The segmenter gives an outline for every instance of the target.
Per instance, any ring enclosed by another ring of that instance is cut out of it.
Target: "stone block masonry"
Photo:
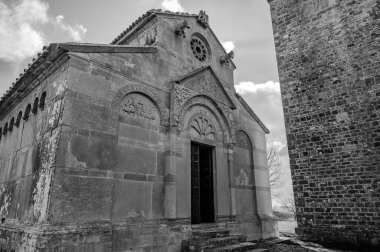
[[[303,239],[337,243],[354,244],[358,246],[379,247],[380,231],[379,211],[380,203],[380,125],[380,2],[376,0],[307,0],[303,1],[289,0],[268,0],[271,10],[287,135],[297,214],[298,227],[296,231]]]

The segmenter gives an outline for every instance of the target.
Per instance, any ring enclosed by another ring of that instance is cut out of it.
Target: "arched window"
[[[22,112],[21,110],[18,114],[15,124],[17,128],[18,126],[19,128],[20,124],[22,117]]]
[[[8,129],[8,123],[6,123],[4,127],[3,134],[5,136],[6,136]]]
[[[32,114],[37,114],[38,109],[39,105],[39,101],[38,97],[36,98],[35,98],[32,111],[34,113]]]
[[[43,110],[45,106],[46,92],[43,92],[40,98],[39,107],[42,111]]]
[[[10,122],[9,129],[10,132],[12,132],[14,125],[14,118],[13,116]]]
[[[28,104],[25,110],[24,116],[23,119],[26,120],[30,117],[29,116],[31,110],[31,106],[32,105]]]

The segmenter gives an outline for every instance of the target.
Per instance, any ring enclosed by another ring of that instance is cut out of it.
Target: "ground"
[[[297,227],[297,224],[295,220],[282,220],[284,221],[279,221],[278,226],[279,224],[280,239],[275,239],[270,241],[260,242],[259,246],[263,248],[267,248],[269,252],[311,252],[315,251],[320,252],[352,252],[352,250],[330,249],[316,243],[300,241],[295,234],[295,227]]]

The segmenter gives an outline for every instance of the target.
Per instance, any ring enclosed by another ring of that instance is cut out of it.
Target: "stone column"
[[[164,181],[165,185],[164,208],[164,215],[165,219],[176,219],[176,169],[178,152],[176,151],[177,147],[177,136],[176,134],[177,128],[171,127],[168,133],[168,148],[166,152],[166,163]]]
[[[234,186],[233,161],[233,146],[232,144],[227,147],[228,155],[228,160],[229,178],[230,196],[231,197],[230,204],[231,204],[230,211],[230,215],[232,216],[236,216],[236,191]]]

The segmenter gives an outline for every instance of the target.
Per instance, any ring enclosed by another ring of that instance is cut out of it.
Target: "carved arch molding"
[[[149,87],[138,84],[133,85],[129,85],[119,89],[114,98],[111,105],[114,111],[114,117],[116,117],[120,114],[129,116],[139,118],[148,122],[153,123],[157,123],[162,126],[168,126],[169,118],[168,114],[164,105],[160,98],[156,94],[157,91]]]
[[[232,111],[228,106],[215,100],[207,94],[197,92],[180,84],[174,84],[172,89],[171,100],[171,126],[176,127],[180,130],[186,128],[190,131],[196,129],[191,127],[193,122],[189,122],[185,123],[187,115],[189,115],[192,108],[197,107],[201,110],[209,112],[208,116],[211,116],[211,118],[204,115],[199,117],[197,121],[209,122],[216,121],[213,123],[219,125],[219,130],[216,132],[222,132],[226,134],[223,138],[229,142],[234,141],[234,134],[232,116]],[[212,138],[212,135],[217,136],[217,134],[212,134],[208,136]]]

